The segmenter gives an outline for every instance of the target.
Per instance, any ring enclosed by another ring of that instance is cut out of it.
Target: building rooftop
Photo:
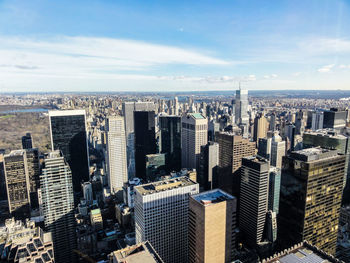
[[[308,162],[310,161],[314,161],[328,158],[337,156],[338,155],[338,151],[336,150],[331,150],[319,147],[314,147],[312,148],[308,148],[297,151],[295,151],[291,153],[291,157],[295,159]]]
[[[259,263],[341,263],[344,261],[339,260],[317,248],[304,241],[304,242],[300,243],[273,256],[263,260]]]
[[[193,195],[191,197],[205,206],[210,205],[216,203],[222,202],[227,200],[231,200],[235,199],[235,197],[219,189],[213,189],[215,190],[208,191]]]
[[[81,115],[85,115],[85,110],[53,110],[48,112],[50,117],[57,116],[68,116]]]
[[[5,159],[7,157],[15,156],[19,156],[24,155],[25,150],[13,150],[8,154],[4,155]]]
[[[192,185],[193,185],[197,184],[191,180],[187,177],[185,176],[181,176],[183,177],[180,177],[164,180],[146,184],[140,185],[135,187],[134,189],[142,195],[146,195],[156,193],[163,191],[170,190],[176,188]]]
[[[163,263],[163,261],[156,252],[148,241],[145,242],[141,243],[140,243],[133,246],[130,246],[120,250],[116,251],[115,250],[112,254],[114,261],[112,262],[123,263],[121,262],[130,263]]]
[[[341,134],[340,134],[333,130],[327,129],[321,129],[323,130],[311,131],[306,132],[303,134],[310,135],[321,136],[330,138],[341,139],[347,139],[347,137]]]
[[[191,113],[190,115],[194,117],[192,118],[199,119],[205,119],[205,117],[200,113]]]
[[[99,208],[97,209],[91,210],[91,214],[93,215],[97,215],[101,214],[101,212]]]

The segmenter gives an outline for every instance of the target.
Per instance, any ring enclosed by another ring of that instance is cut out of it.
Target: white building
[[[107,155],[108,177],[108,182],[110,189],[111,193],[116,193],[122,189],[123,185],[128,179],[127,169],[126,146],[126,142],[124,121],[123,117],[117,116],[112,116],[107,119],[106,123],[107,145]]]
[[[184,263],[188,262],[188,237],[189,203],[189,196],[199,192],[199,185],[184,176],[177,178],[141,185],[135,187],[135,204],[134,208],[135,214],[135,222],[136,244],[148,240],[165,262],[170,263],[180,262]]]
[[[198,113],[191,113],[186,116],[182,117],[182,131],[181,135],[182,147],[182,167],[184,168],[197,169],[198,171],[200,158],[201,146],[206,145],[208,141],[208,122],[206,118],[202,114]]]
[[[271,150],[270,165],[278,168],[282,168],[282,159],[285,154],[286,148],[285,141],[282,141],[282,139],[276,132],[274,136],[272,139],[271,146]]]

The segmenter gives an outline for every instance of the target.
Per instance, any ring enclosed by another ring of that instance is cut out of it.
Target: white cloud
[[[301,72],[296,72],[292,74],[292,76],[297,77],[301,75],[303,73]]]
[[[326,65],[318,69],[318,72],[323,73],[327,73],[331,71],[331,69],[336,65],[334,64],[329,64],[331,65]]]
[[[274,79],[278,77],[278,75],[276,74],[272,74],[268,75],[264,75],[263,78],[266,79]]]
[[[339,68],[342,69],[350,69],[350,64],[348,65],[341,64],[340,66],[339,64]]]
[[[305,52],[309,55],[322,55],[338,53],[350,53],[350,40],[346,39],[336,38],[312,38],[298,43],[299,48]]]

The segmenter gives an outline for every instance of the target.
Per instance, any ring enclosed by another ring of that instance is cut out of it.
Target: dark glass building
[[[347,112],[345,111],[341,111],[336,108],[332,108],[328,111],[325,111],[324,114],[323,124],[323,128],[327,128],[340,129],[345,127],[346,125],[346,120]]]
[[[26,133],[26,135],[22,137],[22,148],[25,149],[29,149],[33,148],[32,139],[32,137],[30,133]]]
[[[284,156],[281,180],[280,205],[278,223],[279,228],[278,235],[279,242],[283,248],[287,248],[293,244],[301,242],[305,240],[323,250],[327,253],[334,255],[336,251],[336,246],[340,211],[343,188],[343,183],[345,164],[345,155],[339,155],[336,150],[329,150],[321,148],[309,148],[302,150],[293,152],[288,156]]]
[[[167,172],[175,171],[177,172],[181,170],[181,117],[177,116],[159,116],[159,120],[161,135],[161,153],[165,153],[166,162],[166,166]]]
[[[155,134],[155,111],[134,111],[134,122],[135,144],[135,159],[136,177],[146,180],[146,155],[151,154],[155,154],[157,148]]]
[[[89,169],[88,152],[85,117],[85,110],[69,110],[67,111],[49,111],[49,115],[51,132],[51,138],[52,150],[60,150],[68,163],[72,172],[73,186],[74,192],[81,192],[81,181],[89,181]]]

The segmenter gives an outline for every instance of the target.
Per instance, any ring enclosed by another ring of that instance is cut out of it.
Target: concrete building
[[[146,241],[135,245],[133,246],[129,246],[123,249],[116,251],[115,251],[111,254],[111,258],[110,263],[164,263],[164,262],[157,253],[154,249],[150,243],[150,242]]]
[[[276,132],[272,139],[271,146],[271,153],[270,162],[271,166],[273,166],[277,168],[282,168],[282,159],[284,155],[285,157],[286,147],[286,142],[282,140],[282,139]]]
[[[50,132],[51,140],[51,150],[60,150],[68,163],[72,172],[73,188],[74,192],[81,192],[81,185],[82,181],[89,181],[89,157],[87,139],[85,110],[61,110],[59,111],[49,111]]]
[[[323,118],[324,120],[323,112],[313,112],[312,114],[312,118],[311,129],[314,131],[321,129],[323,129]]]
[[[259,243],[263,241],[264,230],[268,208],[269,163],[264,159],[260,159],[257,157],[247,157],[242,159],[241,181],[240,192],[240,209],[239,226],[243,241],[246,245],[252,248],[256,248]]]
[[[218,143],[209,141],[208,144],[201,147],[200,162],[199,172],[198,179],[198,184],[199,182],[201,188],[206,190],[210,190],[215,188],[218,187],[218,179],[219,157],[219,145]]]
[[[40,177],[40,185],[42,196],[42,203],[45,228],[52,233],[52,237],[54,245],[55,258],[57,263],[75,262],[75,258],[73,254],[73,251],[76,247],[74,204],[72,180],[72,174],[69,166],[59,151],[50,152],[45,160],[45,164]]]
[[[109,116],[106,121],[107,156],[108,178],[108,182],[110,189],[111,193],[116,193],[121,192],[124,184],[128,181],[127,162],[126,142],[124,121],[123,117],[117,116]]]
[[[219,145],[219,166],[218,187],[231,194],[237,197],[239,196],[240,188],[240,168],[242,164],[242,158],[245,157],[255,155],[256,150],[255,143],[248,140],[239,135],[236,135],[232,133],[224,132],[220,132],[215,134],[216,141]]]
[[[198,113],[192,113],[182,117],[182,129],[181,133],[182,141],[182,159],[181,163],[183,168],[197,169],[198,171],[199,166],[201,146],[206,145],[208,141],[208,123],[206,118],[202,114]]]
[[[237,226],[236,223],[237,201],[238,199],[218,189],[213,190],[190,196],[189,207],[189,262],[198,263],[208,263],[231,262],[233,258],[233,253],[236,243],[236,234],[235,230]]]
[[[330,254],[335,254],[340,210],[343,188],[343,183],[345,164],[345,155],[339,155],[336,150],[330,150],[319,148],[310,148],[293,152],[288,156],[284,157],[281,182],[279,217],[279,236],[280,242],[285,248],[292,244],[306,240]]]
[[[268,126],[268,122],[266,118],[263,114],[264,113],[260,113],[255,117],[254,122],[253,139],[258,145],[260,137],[261,138],[265,138],[267,136]]]
[[[177,178],[141,185],[134,188],[136,193],[134,210],[135,212],[135,222],[136,242],[140,243],[148,240],[156,250],[162,259],[168,263],[174,263],[179,262],[184,263],[188,262],[188,231],[189,209],[189,196],[199,192],[199,185],[195,183],[186,177]]]
[[[83,192],[83,196],[87,204],[90,205],[93,203],[93,192],[92,183],[90,182],[84,182],[82,185]]]
[[[91,225],[94,229],[96,231],[103,230],[103,221],[101,213],[101,211],[98,207],[98,209],[94,209],[90,211],[90,219]]]
[[[0,228],[0,262],[6,262],[23,263],[21,262],[36,263],[42,262],[49,263],[54,263],[55,261],[52,238],[49,232],[45,233],[40,227],[36,227],[34,221],[26,220],[25,224],[21,221],[17,221],[13,218],[11,219],[7,219],[4,226]]]

